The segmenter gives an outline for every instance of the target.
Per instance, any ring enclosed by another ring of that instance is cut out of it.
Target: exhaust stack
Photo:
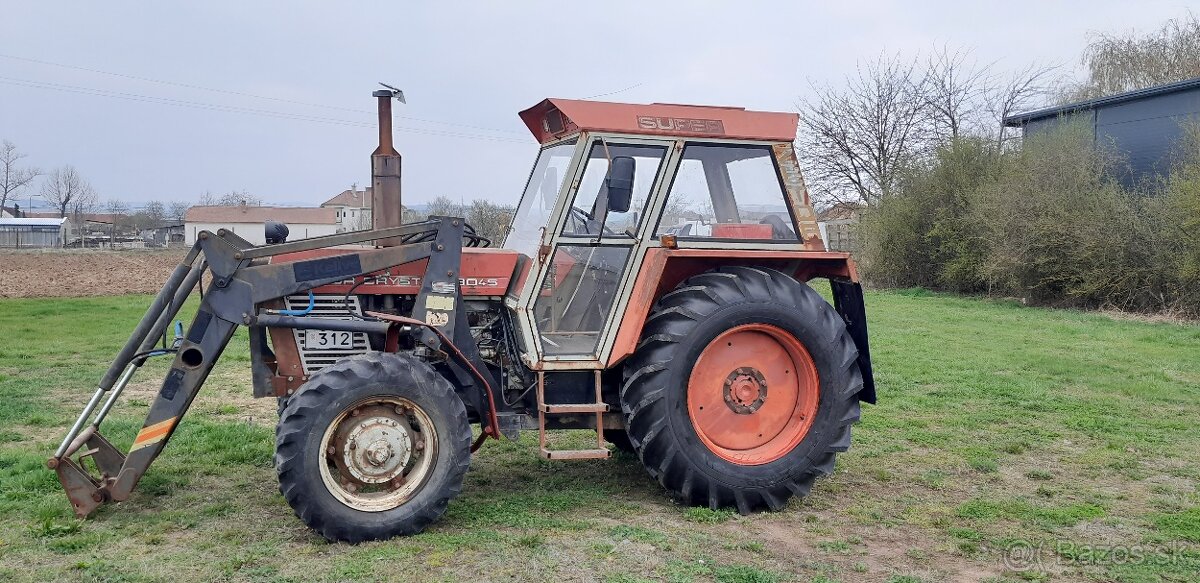
[[[394,149],[392,126],[392,98],[404,103],[403,91],[384,85],[387,89],[373,91],[373,96],[377,98],[379,131],[379,145],[371,155],[373,193],[372,198],[372,221],[374,230],[400,226],[403,222],[402,211],[401,178],[401,155]],[[399,237],[376,240],[376,246],[387,247],[401,245]]]

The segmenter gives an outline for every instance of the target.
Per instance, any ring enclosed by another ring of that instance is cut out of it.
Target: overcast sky
[[[911,54],[945,44],[973,51],[974,58],[1011,70],[1031,62],[1058,63],[1073,71],[1090,31],[1148,30],[1196,5],[1196,1],[994,1],[991,8],[964,1],[894,2],[696,2],[436,2],[424,7],[393,0],[382,2],[48,2],[0,0],[0,138],[13,141],[43,170],[70,163],[92,182],[103,201],[114,197],[138,205],[152,199],[195,201],[202,193],[246,190],[273,204],[315,205],[353,184],[370,184],[369,154],[376,144],[373,91],[380,80],[403,88],[409,103],[398,107],[397,145],[404,157],[405,204],[418,204],[439,196],[516,203],[537,147],[515,114],[546,97],[586,98],[617,91],[602,100],[735,105],[767,110],[792,110],[811,82],[835,82],[854,69],[856,61],[894,52]]]

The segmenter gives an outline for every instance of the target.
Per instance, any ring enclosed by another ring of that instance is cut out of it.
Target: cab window
[[[562,235],[577,236],[631,238],[635,236],[652,186],[668,148],[662,146],[622,144],[597,140],[591,146],[576,196],[562,231]],[[635,168],[632,201],[627,211],[617,212],[613,209],[602,208],[606,197],[599,196],[604,190],[610,160],[620,156],[632,157],[635,161]]]
[[[687,144],[684,149],[681,161],[671,184],[661,219],[655,232],[656,236],[670,234],[680,238],[711,238],[745,240],[798,241],[797,237],[770,147],[715,144]]]

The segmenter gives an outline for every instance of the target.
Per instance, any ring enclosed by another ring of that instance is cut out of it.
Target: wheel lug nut
[[[418,451],[420,451],[424,449],[425,448],[425,444],[424,440],[418,440],[414,445],[414,449]]]
[[[334,446],[329,446],[326,451],[327,455],[331,456],[336,454],[336,450]]]
[[[360,415],[361,411],[359,409],[355,409],[351,411],[351,416],[352,416],[356,417]]]
[[[352,450],[356,449],[357,445],[356,442],[352,442],[354,441],[350,442],[349,447]]]

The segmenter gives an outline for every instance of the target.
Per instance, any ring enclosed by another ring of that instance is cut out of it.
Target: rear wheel
[[[375,352],[346,358],[320,371],[288,399],[277,428],[276,465],[281,491],[300,519],[329,540],[357,542],[418,533],[444,513],[449,501],[459,493],[469,464],[471,433],[464,406],[447,380],[422,361],[408,355]]]
[[[686,503],[717,507],[734,506],[743,514],[762,507],[781,509],[792,495],[806,495],[817,477],[832,472],[835,454],[850,447],[850,426],[860,418],[857,394],[863,386],[855,347],[839,315],[814,290],[783,273],[768,269],[730,267],[692,277],[659,300],[647,321],[641,342],[628,365],[621,398],[629,439],[649,472]]]

